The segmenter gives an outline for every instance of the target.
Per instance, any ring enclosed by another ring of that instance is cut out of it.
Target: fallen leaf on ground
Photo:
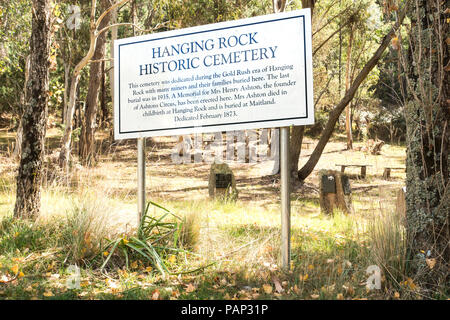
[[[152,300],[159,300],[160,294],[159,290],[157,289],[153,292],[152,296]]]
[[[50,291],[46,291],[42,294],[46,297],[51,297],[55,295]]]
[[[427,264],[430,269],[433,269],[436,263],[436,259],[434,258],[428,259],[427,257],[426,262]]]
[[[337,270],[338,274],[342,274],[343,270],[341,266],[339,265],[337,268]]]
[[[271,294],[273,290],[272,285],[268,284],[264,284],[263,287],[264,292],[267,294]]]
[[[180,294],[178,290],[176,290],[172,291],[172,295],[171,293],[172,297],[173,297],[177,298]]]
[[[190,293],[196,290],[196,288],[193,284],[189,283],[186,288],[185,291],[188,293]]]
[[[354,294],[354,289],[352,285],[348,285],[350,286],[343,285],[342,287],[346,292],[347,294],[352,295]]]
[[[17,264],[15,265],[12,267],[11,266],[11,271],[15,274],[17,274],[19,271],[19,267]]]
[[[284,290],[281,285],[279,280],[276,275],[272,275],[272,280],[275,286],[275,290],[279,293],[282,293]]]

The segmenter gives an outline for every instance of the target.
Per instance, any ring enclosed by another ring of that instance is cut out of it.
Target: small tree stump
[[[383,179],[388,180],[390,178],[391,168],[385,167],[384,170],[383,175]]]
[[[381,153],[381,149],[384,144],[385,144],[384,141],[378,140],[380,141],[376,141],[374,144],[370,149],[370,153],[373,155],[379,155]]]
[[[213,163],[211,166],[210,171],[208,188],[209,190],[209,196],[212,198],[219,198],[225,200],[236,200],[238,196],[238,190],[237,192],[235,177],[232,171],[228,165],[224,163]]]
[[[396,208],[396,212],[398,215],[405,216],[406,214],[406,187],[403,187],[397,191]]]
[[[331,170],[319,170],[319,183],[320,197],[319,199],[321,211],[327,214],[332,214],[335,209],[339,209],[346,213],[350,213],[352,211],[351,190],[350,183],[347,175],[337,171]]]

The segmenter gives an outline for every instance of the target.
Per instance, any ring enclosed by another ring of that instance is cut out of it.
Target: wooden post
[[[387,180],[388,179],[390,178],[391,168],[385,168],[383,174],[383,178]]]
[[[365,178],[366,176],[366,166],[361,166],[361,174],[362,178]]]

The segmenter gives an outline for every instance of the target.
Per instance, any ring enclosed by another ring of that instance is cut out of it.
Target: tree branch
[[[344,109],[350,103],[362,82],[364,81],[371,70],[375,67],[397,30],[401,25],[406,14],[406,6],[401,12],[398,20],[389,32],[383,39],[379,47],[360,72],[343,98],[330,113],[328,121],[316,147],[306,163],[298,172],[298,176],[300,180],[305,180],[311,173],[319,160],[324,149],[333,132],[337,120]]]
[[[120,26],[126,26],[124,25],[132,26],[138,29],[139,31],[144,32],[152,32],[158,29],[163,27],[163,26],[168,23],[166,22],[162,23],[158,23],[154,28],[150,29],[143,29],[138,26],[138,25],[131,23],[118,23],[110,25],[102,29],[97,32],[97,36],[103,32],[107,31],[110,28]]]
[[[97,20],[95,24],[95,28],[99,28],[98,27],[105,16],[112,10],[123,4],[124,4],[130,0],[122,0],[120,1],[119,1],[114,4],[102,13],[98,19]]]

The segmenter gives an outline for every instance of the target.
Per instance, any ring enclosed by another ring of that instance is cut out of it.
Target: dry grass
[[[383,165],[400,166],[405,153],[402,147],[384,146],[382,155],[372,156],[360,151],[343,151],[345,142],[332,141],[328,145],[315,170],[302,186],[296,186],[291,196],[292,202],[291,218],[292,232],[292,273],[280,272],[280,237],[279,182],[276,177],[261,177],[261,173],[271,170],[271,164],[229,164],[236,176],[239,198],[237,202],[224,203],[208,200],[208,184],[209,164],[171,164],[170,152],[177,139],[163,136],[148,143],[147,168],[147,198],[167,208],[185,219],[184,239],[186,246],[194,251],[195,255],[176,259],[181,263],[196,267],[215,262],[203,275],[184,279],[204,288],[181,297],[201,299],[206,295],[213,295],[218,298],[226,298],[225,294],[238,294],[239,286],[260,286],[273,283],[272,275],[276,273],[285,283],[284,298],[335,299],[341,294],[346,298],[370,297],[375,298],[386,297],[383,292],[367,292],[359,284],[367,279],[365,271],[370,264],[379,263],[387,266],[386,271],[402,273],[401,259],[392,260],[392,253],[403,255],[401,221],[389,214],[394,198],[394,190],[403,184],[404,172],[393,172],[391,181],[382,180]],[[105,149],[99,156],[99,164],[91,169],[73,165],[73,174],[69,182],[48,180],[43,189],[41,220],[67,216],[74,230],[82,231],[71,239],[74,244],[74,260],[86,258],[90,255],[82,250],[88,247],[86,240],[97,242],[107,233],[132,233],[137,226],[136,205],[136,147],[134,141],[125,141]],[[355,212],[351,216],[338,213],[331,217],[322,215],[318,203],[316,169],[337,169],[334,164],[343,162],[370,164],[365,181],[355,178],[358,172],[350,170]],[[4,185],[0,191],[0,216],[12,211],[14,188],[14,162],[2,157],[3,170],[1,180]],[[302,150],[301,165],[313,149]],[[271,298],[260,289],[258,298]],[[135,284],[137,280],[129,276],[126,281]],[[223,292],[220,281],[227,284]],[[220,280],[225,272],[227,281]],[[92,253],[99,250],[93,246]]]

